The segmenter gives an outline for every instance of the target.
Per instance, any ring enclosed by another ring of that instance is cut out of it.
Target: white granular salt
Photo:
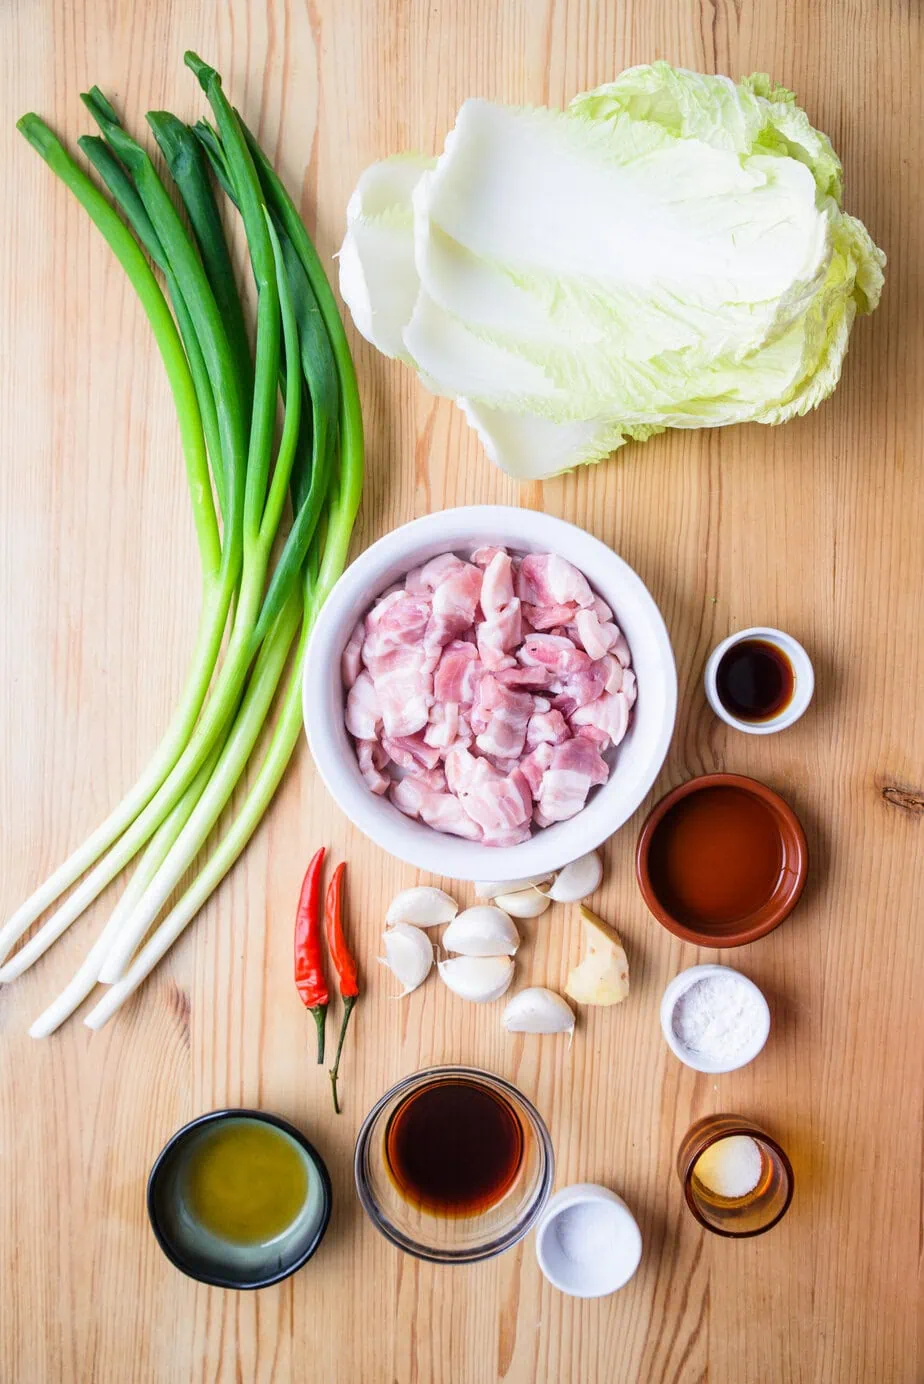
[[[760,1037],[765,1021],[765,1013],[758,996],[750,986],[734,975],[723,974],[704,977],[696,981],[682,993],[674,1007],[672,1018],[672,1031],[678,1042],[692,1053],[711,1061],[731,1061],[752,1049]]]
[[[562,1252],[572,1263],[582,1266],[593,1265],[612,1252],[614,1241],[613,1226],[597,1205],[590,1203],[579,1203],[565,1209],[555,1221],[555,1230]]]

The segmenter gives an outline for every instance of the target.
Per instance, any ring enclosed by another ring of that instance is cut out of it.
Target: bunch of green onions
[[[166,111],[146,116],[171,177],[162,179],[148,153],[123,128],[112,106],[96,87],[82,98],[101,133],[78,141],[111,196],[111,202],[37,115],[27,114],[17,124],[22,133],[79,200],[123,266],[150,322],[175,399],[203,576],[199,629],[185,688],[163,739],[139,779],[101,825],[0,928],[0,982],[9,982],[28,969],[138,854],[135,872],[72,981],[30,1027],[35,1037],[51,1034],[101,982],[109,986],[85,1021],[99,1029],[134,992],[214,891],[246,845],[273,797],[300,734],[301,665],[314,617],[345,566],[362,487],[363,445],[359,396],[346,335],[325,273],[295,206],[223,89],[219,75],[192,52],[185,55],[213,110],[214,123],[190,127]],[[220,212],[216,181],[241,216],[258,297],[253,352]],[[277,721],[244,799],[193,882],[162,918],[165,908],[224,810],[249,761],[275,702]],[[73,891],[11,957],[11,950],[37,919],[74,884]],[[172,311],[153,269],[160,271]]]

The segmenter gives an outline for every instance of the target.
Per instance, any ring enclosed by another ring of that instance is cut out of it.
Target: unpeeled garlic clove
[[[429,927],[448,923],[458,914],[458,905],[454,899],[442,890],[432,886],[416,886],[401,891],[392,901],[386,914],[386,924],[391,925],[402,923],[422,927]]]
[[[388,968],[404,987],[397,999],[403,997],[415,990],[426,978],[433,964],[433,947],[426,934],[420,928],[404,923],[398,923],[383,933],[384,956],[376,959]]]
[[[532,918],[540,916],[550,907],[551,901],[548,895],[535,888],[530,888],[525,890],[496,896],[495,901],[495,906],[515,918]]]
[[[552,873],[546,873],[516,880],[502,881],[488,881],[476,882],[474,888],[477,897],[483,899],[496,899],[498,895],[522,891],[532,886],[545,883],[552,879]]]
[[[578,902],[588,897],[599,887],[603,873],[602,861],[597,851],[592,851],[567,865],[559,872],[552,885],[546,892],[549,899],[560,902]]]
[[[461,912],[449,925],[441,937],[441,945],[447,951],[470,957],[484,957],[513,956],[519,945],[519,935],[510,917],[499,908],[489,905],[478,905]]]
[[[567,1002],[559,995],[544,987],[530,987],[517,993],[506,1006],[502,1018],[503,1027],[509,1032],[520,1032],[534,1034],[551,1034],[565,1032],[572,1036],[575,1026],[575,1016]]]
[[[459,956],[438,963],[438,970],[441,978],[450,989],[461,998],[480,1003],[498,1000],[508,989],[514,975],[514,962],[510,956],[490,956],[486,957]]]

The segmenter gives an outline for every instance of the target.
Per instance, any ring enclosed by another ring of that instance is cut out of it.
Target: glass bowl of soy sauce
[[[468,1263],[496,1256],[523,1238],[535,1224],[550,1194],[554,1173],[554,1158],[550,1136],[538,1111],[514,1086],[499,1077],[472,1067],[451,1066],[426,1069],[397,1082],[372,1108],[360,1129],[355,1151],[354,1168],[357,1191],[365,1211],[378,1230],[395,1245],[418,1258],[439,1263]]]

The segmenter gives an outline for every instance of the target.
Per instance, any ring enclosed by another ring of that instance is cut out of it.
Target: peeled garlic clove
[[[508,989],[514,975],[514,962],[510,956],[491,956],[485,957],[459,956],[437,964],[439,974],[448,987],[461,998],[480,1003],[493,1001],[500,998]]]
[[[567,1002],[559,995],[544,987],[530,987],[517,993],[505,1008],[502,1018],[503,1027],[509,1032],[520,1032],[534,1034],[551,1034],[565,1032],[572,1036],[575,1026],[575,1016]]]
[[[433,948],[425,932],[411,924],[399,923],[382,934],[385,956],[376,959],[390,970],[404,987],[397,999],[403,997],[415,990],[426,978],[433,964]]]
[[[487,905],[478,905],[463,911],[449,925],[441,937],[441,944],[445,950],[469,957],[484,957],[513,956],[519,945],[519,935],[510,917],[498,907]]]
[[[490,881],[476,882],[474,887],[477,898],[485,899],[496,899],[498,895],[522,891],[534,885],[545,883],[552,878],[551,872],[516,880],[504,881]]]
[[[548,891],[547,896],[552,900],[562,902],[578,902],[588,897],[599,887],[603,873],[602,861],[598,853],[594,851],[579,858],[563,868]]]
[[[550,906],[551,900],[548,895],[534,888],[496,896],[495,905],[506,913],[517,918],[531,918],[541,916]]]
[[[420,927],[430,927],[450,922],[458,912],[458,905],[454,899],[442,890],[431,886],[416,886],[401,891],[393,900],[387,911],[385,920],[387,925],[410,924]]]

